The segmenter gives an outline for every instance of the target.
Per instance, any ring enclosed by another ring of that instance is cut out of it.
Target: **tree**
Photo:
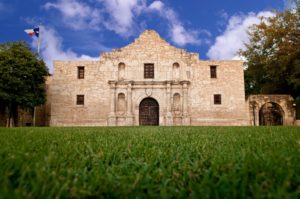
[[[6,107],[7,121],[7,126],[12,126],[14,121],[16,121],[15,115],[16,117],[15,111],[18,107],[21,108],[32,108],[45,102],[45,76],[48,75],[48,70],[43,61],[39,59],[37,55],[32,52],[28,45],[24,42],[14,42],[12,43],[8,43],[0,44],[0,102]]]
[[[250,40],[249,43],[245,44],[246,48],[245,50],[241,50],[240,53],[247,61],[246,62],[247,67],[245,71],[246,94],[290,94],[294,97],[300,96],[300,14],[299,1],[295,1],[296,5],[296,9],[276,13],[275,17],[262,19],[260,24],[252,26],[248,32]]]

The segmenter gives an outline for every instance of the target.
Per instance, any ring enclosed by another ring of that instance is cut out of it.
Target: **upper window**
[[[77,95],[76,104],[79,105],[84,105],[84,95]]]
[[[173,68],[176,69],[174,68],[179,68],[180,67],[179,63],[175,62],[174,64],[173,62]]]
[[[78,66],[78,72],[77,76],[78,74],[78,79],[84,79],[84,67],[82,66]]]
[[[210,66],[210,72],[211,78],[217,78],[217,66]]]
[[[173,63],[173,72],[172,70],[173,74],[173,79],[177,79],[177,81],[180,77],[180,65],[176,62],[177,63]]]
[[[119,62],[118,69],[118,78],[119,80],[123,80],[125,75],[125,64],[121,62],[120,64]]]
[[[221,104],[222,103],[221,94],[215,94],[214,97],[214,104]]]
[[[154,64],[144,64],[144,78],[154,78]]]

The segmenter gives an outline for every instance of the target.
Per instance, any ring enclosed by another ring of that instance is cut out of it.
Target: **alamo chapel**
[[[45,106],[44,119],[46,125],[55,126],[121,126],[128,125],[132,126],[147,125],[263,125],[267,122],[279,122],[279,124],[294,125],[294,110],[291,103],[293,99],[289,96],[251,96],[245,99],[243,61],[209,61],[200,60],[198,53],[190,53],[171,45],[164,40],[155,31],[146,30],[132,43],[125,47],[102,54],[100,60],[94,61],[54,61],[54,73],[47,81],[47,102]],[[269,113],[270,107],[276,109],[272,117]]]

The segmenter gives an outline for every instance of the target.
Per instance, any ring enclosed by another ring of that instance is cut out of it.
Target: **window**
[[[173,74],[173,79],[176,79],[174,80],[179,79],[180,73],[180,67],[179,62],[178,64],[177,62],[173,64],[173,72],[172,70]]]
[[[123,63],[119,63],[118,68],[118,78],[119,80],[123,80],[125,76],[125,64]]]
[[[179,63],[175,62],[174,64],[173,62],[173,69],[178,68],[180,67]]]
[[[217,66],[210,66],[210,72],[211,78],[217,78]]]
[[[82,66],[78,66],[78,79],[84,79],[84,67]]]
[[[214,97],[214,104],[221,104],[221,95],[219,94],[215,94]]]
[[[76,104],[79,105],[84,105],[84,95],[77,95],[77,97]]]
[[[154,78],[154,64],[144,64],[144,78]]]

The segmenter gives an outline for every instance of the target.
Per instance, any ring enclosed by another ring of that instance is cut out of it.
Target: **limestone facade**
[[[48,81],[48,103],[50,126],[105,126],[140,125],[144,116],[141,111],[147,112],[147,107],[139,107],[144,99],[152,99],[158,103],[158,125],[249,125],[249,111],[245,99],[243,65],[242,61],[208,61],[200,60],[198,53],[190,53],[170,45],[158,35],[155,31],[147,30],[140,35],[134,42],[125,47],[102,54],[100,60],[96,61],[54,61],[54,74]],[[149,77],[145,78],[147,72],[146,65],[152,65],[153,70]],[[80,69],[84,75],[83,79],[77,77]],[[84,102],[78,103],[78,96],[84,98]],[[211,73],[216,73],[214,78]]]

